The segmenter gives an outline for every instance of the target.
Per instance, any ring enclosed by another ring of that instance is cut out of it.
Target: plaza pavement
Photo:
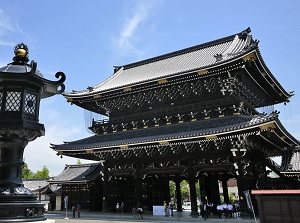
[[[174,216],[172,217],[158,216],[154,216],[150,213],[143,213],[143,219],[139,219],[131,213],[112,213],[92,212],[88,212],[82,211],[80,218],[72,218],[72,212],[66,213],[62,211],[52,211],[45,214],[48,220],[57,223],[73,223],[71,222],[80,223],[86,222],[89,223],[114,223],[118,222],[127,223],[132,223],[130,222],[138,223],[142,222],[146,223],[151,222],[168,223],[177,222],[184,223],[195,222],[220,223],[224,222],[233,223],[238,222],[236,223],[259,223],[259,219],[255,222],[255,219],[248,217],[238,217],[219,219],[218,216],[214,216],[206,220],[202,219],[201,216],[192,216],[187,212],[174,212]],[[65,219],[67,215],[67,219]]]

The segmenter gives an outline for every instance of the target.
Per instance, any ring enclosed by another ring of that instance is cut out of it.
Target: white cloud
[[[76,164],[78,158],[73,158],[64,156],[63,159],[56,155],[56,152],[50,148],[50,144],[63,144],[64,141],[72,141],[90,136],[83,128],[79,121],[84,118],[79,116],[83,112],[79,109],[70,109],[70,105],[66,103],[63,97],[58,95],[53,97],[48,98],[41,101],[40,108],[39,122],[44,124],[45,128],[45,136],[40,137],[28,144],[24,152],[24,159],[31,171],[36,172],[46,166],[49,170],[51,176],[56,176],[61,173],[65,166],[65,164]],[[80,160],[84,163],[93,161]]]
[[[15,29],[13,27],[12,22],[11,22],[9,17],[7,16],[6,15],[2,9],[0,9],[0,36],[3,36],[9,32],[15,32]],[[11,41],[6,41],[2,39],[0,39],[0,46],[5,46],[14,47],[15,45],[15,43]]]
[[[0,39],[0,46],[5,46],[14,47],[16,44],[14,42],[10,41],[4,41]]]
[[[145,7],[141,7],[141,4],[140,6],[136,8],[135,12],[131,18],[127,19],[126,23],[124,24],[123,28],[120,33],[119,43],[119,47],[127,47],[129,44],[130,46],[130,41],[132,36],[135,32],[139,25],[147,16],[147,9],[146,11]]]
[[[124,22],[118,37],[116,40],[118,46],[120,50],[124,52],[128,51],[132,51],[138,54],[142,54],[142,52],[138,50],[135,46],[135,42],[138,38],[138,31],[140,28],[143,22],[145,22],[150,16],[157,1],[149,1],[145,2],[145,1],[142,2],[138,1],[136,6],[133,10],[133,13],[127,18],[123,18]]]
[[[81,129],[79,128],[66,125],[66,123],[62,123],[58,124],[54,124],[50,126],[45,126],[46,131],[45,136],[40,137],[33,141],[29,143],[25,149],[24,154],[24,159],[28,166],[31,171],[36,172],[42,169],[43,166],[46,166],[49,170],[51,176],[56,176],[61,173],[65,166],[65,164],[76,164],[77,160],[76,158],[66,157],[64,156],[61,160],[60,156],[57,156],[55,151],[50,148],[50,144],[61,144],[67,140],[73,141],[75,136],[80,135]],[[83,163],[92,161],[88,161],[81,160]],[[82,135],[81,138],[85,138]]]
[[[32,39],[32,37],[25,32],[23,30],[19,24],[18,25],[17,17],[15,17],[13,12],[9,14],[5,13],[0,7],[0,36],[2,37],[0,40],[0,46],[4,46],[13,47],[17,44],[11,39],[15,39],[16,36],[21,37],[19,36],[26,37],[26,39]],[[5,39],[9,39],[10,40],[5,40]],[[15,34],[17,33],[18,35]]]
[[[0,9],[0,35],[3,34],[8,31],[13,32],[15,31],[11,22],[8,16],[6,16],[6,15],[2,9]]]

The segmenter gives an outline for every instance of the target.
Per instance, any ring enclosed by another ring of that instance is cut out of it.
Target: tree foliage
[[[49,178],[49,171],[47,167],[45,166],[43,166],[42,170],[38,170],[34,175],[33,178]]]
[[[184,201],[190,201],[190,189],[189,182],[185,180],[183,180],[182,182],[181,180],[180,187],[182,199]],[[174,181],[169,181],[170,195],[172,197],[176,197],[175,192],[176,194],[176,183],[175,185]],[[196,193],[198,198],[200,199],[200,185],[197,181],[195,185],[196,187]]]
[[[79,159],[77,159],[77,164],[82,164],[81,160]]]
[[[176,187],[175,182],[171,180],[169,182],[170,195],[171,199],[173,197],[175,197]]]
[[[235,201],[235,195],[234,194],[230,192],[229,195],[229,202],[233,204]]]
[[[183,200],[190,201],[190,194],[189,185],[187,181],[185,180],[183,180],[180,184],[181,195],[182,195]]]
[[[29,169],[27,163],[24,163],[24,165],[22,171],[22,179],[28,179],[33,178],[34,173]]]
[[[49,171],[47,167],[45,166],[43,166],[42,170],[39,170],[35,173],[34,173],[29,169],[27,164],[25,162],[22,169],[22,179],[26,179],[39,178],[49,178]]]

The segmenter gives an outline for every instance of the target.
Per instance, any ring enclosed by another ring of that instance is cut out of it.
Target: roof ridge
[[[117,67],[124,67],[124,70],[128,69],[142,65],[155,62],[161,60],[172,57],[184,54],[201,49],[216,45],[225,42],[227,42],[233,39],[237,36],[239,36],[239,38],[245,38],[251,31],[250,27],[248,27],[248,28],[238,33],[225,37],[221,38],[211,41],[182,49],[171,52],[161,55],[150,58],[143,60],[124,65]]]
[[[64,166],[69,167],[73,168],[72,167],[74,168],[77,167],[90,167],[95,165],[99,165],[99,163],[85,163],[83,164],[67,164]]]

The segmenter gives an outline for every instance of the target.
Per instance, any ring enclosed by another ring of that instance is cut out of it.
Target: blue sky
[[[295,0],[281,1],[276,0],[270,1],[254,0],[250,2],[229,0],[223,1],[209,0],[112,0],[108,1],[88,0],[84,1],[74,0],[30,1],[2,0],[0,7],[0,68],[12,60],[14,46],[18,43],[23,42],[29,46],[29,59],[37,61],[39,69],[47,79],[56,80],[54,74],[58,71],[62,71],[67,75],[66,86],[66,91],[77,90],[82,90],[100,83],[112,74],[114,65],[121,65],[156,56],[231,35],[250,27],[254,38],[260,40],[259,47],[262,55],[267,65],[273,74],[287,91],[296,91],[289,104],[276,106],[281,112],[279,117],[284,125],[296,138],[300,140],[300,100],[298,59],[300,50],[299,41],[300,1]],[[67,103],[63,96],[59,95],[41,101],[40,122],[44,124],[46,129],[46,135],[30,143],[25,150],[25,161],[31,170],[35,172],[45,166],[50,170],[50,175],[55,176],[63,170],[65,164],[75,164],[77,160],[72,158],[65,157],[61,159],[49,147],[51,142],[57,144],[82,138],[90,135],[86,130],[85,118],[83,109]]]

